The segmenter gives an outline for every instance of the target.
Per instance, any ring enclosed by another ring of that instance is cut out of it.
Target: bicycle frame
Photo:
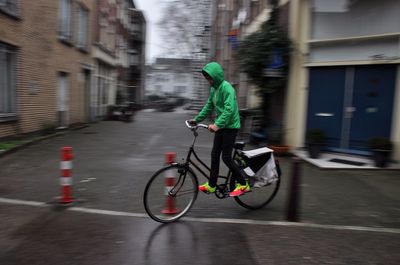
[[[189,121],[185,121],[188,128],[192,130],[194,137],[187,154],[186,159],[180,163],[173,163],[158,170],[151,178],[146,186],[143,198],[144,206],[146,211],[153,220],[164,223],[174,222],[186,214],[192,207],[198,195],[198,172],[207,179],[209,179],[210,168],[197,154],[194,147],[198,134],[197,130],[199,127],[208,128],[207,125],[201,124],[191,125]],[[266,185],[273,188],[260,189],[261,187],[253,186],[259,189],[250,190],[253,192],[248,196],[238,196],[233,198],[239,205],[247,209],[254,210],[259,209],[267,205],[274,197],[279,189],[280,181],[279,163],[277,166],[278,174],[274,180]],[[226,179],[216,186],[215,196],[219,199],[229,198],[229,193],[235,184],[236,176],[229,170],[227,176],[217,176]],[[234,146],[234,150],[232,158],[242,169],[246,164],[246,157],[241,154],[244,147],[244,142],[237,142]],[[247,181],[252,180],[247,176]],[[243,158],[243,161],[237,161],[239,160]]]
[[[194,136],[192,143],[190,147],[184,163],[182,164],[186,167],[190,168],[190,166],[192,166],[200,172],[205,178],[209,180],[210,171],[211,171],[210,167],[203,161],[201,159],[197,154],[194,148],[195,143],[198,135],[197,128],[196,129],[192,129]],[[221,193],[219,194],[223,194],[222,199],[226,195],[227,197],[227,195],[224,188],[223,190],[223,187],[227,187],[228,183],[233,185],[229,187],[231,188],[235,186],[230,182],[230,181],[232,177],[232,172],[229,168],[228,175],[224,176],[219,175],[218,178],[226,179],[224,180],[226,181],[222,185],[217,185],[217,190]],[[234,148],[234,153],[232,158],[235,159],[238,154],[238,152],[236,148]],[[195,160],[191,159],[192,154],[193,156],[194,154]],[[177,184],[180,183],[180,178],[177,183]],[[200,165],[199,166],[196,162],[200,163]],[[208,174],[205,172],[207,170]]]

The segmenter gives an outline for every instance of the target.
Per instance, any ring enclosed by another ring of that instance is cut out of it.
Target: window
[[[131,66],[135,66],[139,65],[139,60],[138,51],[134,49],[129,49],[128,51],[128,55],[129,65]]]
[[[9,14],[14,15],[18,15],[18,0],[0,0],[0,10]]]
[[[60,39],[66,40],[70,40],[71,36],[71,0],[59,0],[58,21],[59,21],[58,28],[58,34]]]
[[[5,118],[15,115],[16,109],[16,92],[15,75],[15,49],[8,45],[0,43],[0,121]]]
[[[132,33],[135,34],[139,34],[141,31],[141,25],[138,23],[135,23],[131,24]]]
[[[86,9],[81,6],[79,8],[79,13],[78,36],[78,47],[81,48],[85,49],[87,47],[88,25],[88,12]]]

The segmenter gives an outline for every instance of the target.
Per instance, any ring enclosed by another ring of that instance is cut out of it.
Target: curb
[[[297,157],[302,160],[302,162],[316,169],[323,171],[400,171],[400,167],[387,167],[383,168],[375,167],[330,167],[324,167],[317,164],[316,163],[295,154],[294,153],[294,157]]]
[[[63,131],[54,133],[49,135],[43,136],[33,140],[28,141],[22,144],[7,150],[0,152],[0,158],[13,153],[17,151],[25,148],[32,145],[48,139],[54,138],[59,136],[64,135],[70,131],[73,131],[83,129],[89,126],[90,125],[84,125],[77,127],[68,129],[68,130]]]

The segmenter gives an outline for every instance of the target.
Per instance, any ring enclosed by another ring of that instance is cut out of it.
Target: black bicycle
[[[192,127],[187,120],[185,125],[192,131],[194,136],[185,161],[181,163],[172,163],[160,169],[151,177],[146,186],[143,200],[145,209],[149,216],[156,221],[164,223],[174,222],[186,214],[192,207],[198,195],[198,179],[196,174],[194,168],[207,179],[209,175],[205,171],[210,172],[210,168],[202,161],[196,153],[194,148],[198,133],[198,128],[203,128],[208,129],[208,125],[198,124]],[[267,205],[275,197],[280,185],[280,172],[279,163],[276,164],[278,174],[272,182],[260,187],[256,187],[252,178],[248,176],[248,181],[252,187],[251,191],[237,197],[233,197],[236,202],[241,206],[251,210],[259,209]],[[215,194],[217,198],[224,199],[229,197],[229,192],[235,188],[235,180],[230,170],[226,176],[219,176],[223,181],[217,187]],[[243,161],[243,151],[245,144],[244,142],[235,142],[233,157],[234,161]],[[191,160],[193,155],[196,160]]]

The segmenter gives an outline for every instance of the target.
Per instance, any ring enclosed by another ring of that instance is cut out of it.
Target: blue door
[[[353,101],[353,112],[351,124],[349,149],[363,150],[367,149],[367,142],[369,138],[378,136],[390,138],[394,97],[395,80],[396,76],[396,65],[374,65],[370,66],[355,66]]]
[[[319,128],[323,130],[328,137],[327,146],[329,149],[353,153],[366,154],[367,148],[367,142],[369,138],[378,136],[390,138],[396,74],[396,65],[371,65],[367,66],[329,67],[310,68],[308,107],[307,120],[307,129],[312,128]]]
[[[340,147],[342,125],[343,105],[345,82],[345,67],[322,67],[320,68],[310,68],[309,91],[308,104],[307,125],[307,129],[314,128],[322,129],[328,137],[328,147]]]

